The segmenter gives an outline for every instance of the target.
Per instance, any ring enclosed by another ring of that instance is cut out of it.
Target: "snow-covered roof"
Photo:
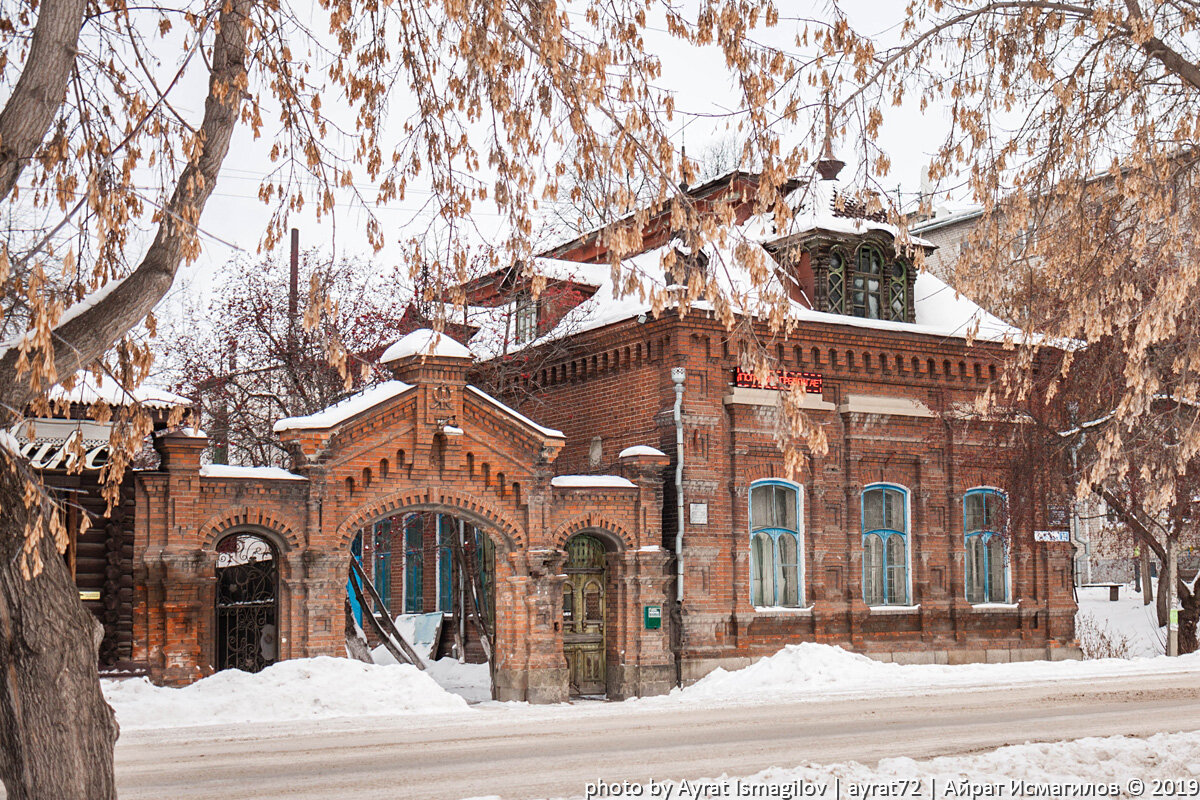
[[[956,223],[973,219],[979,217],[983,212],[982,206],[975,204],[966,204],[949,203],[938,206],[935,210],[933,217],[913,226],[912,230],[919,233],[933,231]]]
[[[592,264],[547,257],[538,258],[534,272],[551,280],[568,281],[589,286],[600,286],[611,273],[611,269],[608,264]]]
[[[422,328],[407,334],[384,351],[381,358],[382,363],[388,363],[412,356],[428,356],[472,359],[473,355],[469,349],[444,333],[440,333],[428,328]]]
[[[853,192],[837,180],[814,180],[790,192],[786,200],[794,215],[780,235],[786,237],[817,230],[852,235],[860,235],[869,231],[883,232],[896,239],[898,247],[907,245],[933,248],[937,245],[886,222],[866,217],[851,217],[846,210],[849,204],[854,204]],[[771,224],[769,230],[774,229],[774,220],[769,218],[758,222]]]
[[[469,384],[466,389],[503,412],[534,429],[545,436],[557,438],[565,438],[561,431],[542,426],[503,403],[477,387]]]
[[[74,388],[68,391],[59,386],[53,387],[49,393],[49,399],[53,402],[67,402],[85,405],[92,405],[99,402],[114,406],[139,405],[156,408],[168,408],[191,405],[191,401],[187,398],[156,387],[143,385],[129,391],[121,386],[112,378],[101,380],[88,373],[81,373],[77,375]]]
[[[656,448],[645,445],[637,445],[626,448],[619,453],[618,458],[622,458],[638,456],[665,456],[666,454]]]
[[[1006,338],[1020,339],[1021,331],[990,314],[929,272],[918,273],[915,281],[914,300],[915,320],[911,323],[868,319],[851,315],[820,312],[786,299],[788,294],[774,273],[756,287],[737,252],[738,244],[731,241],[725,246],[710,244],[704,248],[710,259],[711,272],[739,313],[765,317],[776,302],[789,302],[791,319],[800,322],[910,332],[964,340],[977,325],[976,339],[1002,341]],[[645,291],[625,292],[620,287],[632,276],[638,276],[646,286],[662,289],[668,285],[662,262],[670,247],[665,245],[625,259],[622,263],[618,283],[614,284],[611,274],[604,279],[596,293],[568,312],[554,328],[526,345],[507,344],[507,352],[538,345],[627,320],[654,316],[653,306]],[[471,321],[480,328],[470,344],[479,357],[488,358],[500,355],[505,341],[505,315],[502,307],[477,316]],[[712,310],[712,303],[698,299],[691,304],[692,313]],[[773,258],[763,250],[762,258]],[[543,261],[536,258],[535,269]]]
[[[562,475],[551,478],[551,486],[559,488],[636,488],[635,484],[627,479],[619,476],[605,475]]]
[[[304,481],[308,479],[278,467],[257,467],[215,464],[202,465],[199,472],[201,477],[228,479],[282,480]]]
[[[289,430],[304,429],[323,429],[330,428],[364,412],[390,399],[398,396],[414,388],[412,385],[395,380],[382,383],[359,392],[319,412],[304,416],[284,418],[277,421],[272,428],[277,433]]]

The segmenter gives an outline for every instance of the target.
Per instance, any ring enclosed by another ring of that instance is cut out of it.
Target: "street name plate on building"
[[[644,629],[651,630],[661,629],[662,619],[662,607],[658,605],[648,605],[644,607]]]
[[[689,508],[689,518],[690,524],[701,525],[708,525],[708,503],[690,503]]]
[[[1034,530],[1034,540],[1040,542],[1069,542],[1071,537],[1068,530]]]

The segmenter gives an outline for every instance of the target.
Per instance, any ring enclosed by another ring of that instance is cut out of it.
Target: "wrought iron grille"
[[[216,612],[217,616],[217,669],[233,668],[255,673],[277,660],[277,564],[273,547],[259,536],[243,533],[227,537],[218,544]]]

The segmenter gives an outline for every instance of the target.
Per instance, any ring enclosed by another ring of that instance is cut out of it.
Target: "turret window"
[[[861,245],[849,261],[840,251],[833,251],[828,258],[827,279],[827,308],[832,313],[847,314],[862,318],[895,321],[908,321],[907,307],[909,268],[903,261],[889,262],[879,248],[871,245]]]

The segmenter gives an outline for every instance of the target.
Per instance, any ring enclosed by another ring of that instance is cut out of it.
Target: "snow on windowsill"
[[[754,606],[755,613],[761,616],[811,616],[815,605],[811,605],[800,607],[766,606]]]
[[[634,483],[623,477],[610,475],[561,475],[551,478],[551,486],[558,488],[637,488]]]
[[[275,480],[286,480],[301,481],[308,480],[304,476],[298,475],[277,467],[254,467],[216,464],[202,465],[199,471],[200,476],[208,478],[236,479]]]
[[[920,611],[920,604],[914,605],[895,605],[869,606],[869,609],[872,614],[897,614],[914,613]]]
[[[981,612],[996,611],[1004,611],[1019,610],[1019,603],[978,603],[972,605],[972,610]]]
[[[637,552],[663,552],[663,548],[658,545],[646,545],[639,548]]]

